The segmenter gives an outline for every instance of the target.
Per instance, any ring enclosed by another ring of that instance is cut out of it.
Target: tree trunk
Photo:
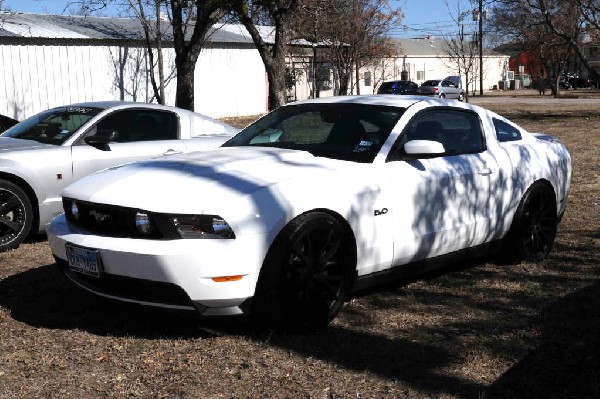
[[[282,66],[276,67],[266,68],[269,83],[268,88],[268,107],[269,111],[277,108],[285,104],[286,100],[285,69],[285,59]],[[282,70],[285,73],[281,73]]]
[[[176,93],[175,106],[181,108],[194,111],[194,64],[188,61],[176,63],[177,78]]]

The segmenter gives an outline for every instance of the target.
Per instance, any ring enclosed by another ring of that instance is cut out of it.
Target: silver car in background
[[[0,251],[16,248],[31,234],[44,232],[51,219],[62,212],[61,190],[74,181],[102,169],[122,164],[158,156],[217,148],[239,130],[227,124],[200,114],[172,107],[143,103],[113,102],[88,102],[53,108],[33,116],[17,124],[0,135]]]
[[[428,80],[422,83],[417,89],[417,94],[420,95],[432,96],[449,99],[456,99],[463,102],[465,98],[465,92],[460,86],[460,77],[447,77],[443,79]],[[458,81],[454,78],[458,78]]]

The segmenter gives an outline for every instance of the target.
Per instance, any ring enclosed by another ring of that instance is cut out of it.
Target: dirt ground
[[[350,300],[330,327],[314,332],[257,331],[241,320],[197,321],[191,318],[104,300],[82,292],[68,284],[56,268],[44,238],[0,255],[0,398],[236,398],[241,397],[398,398],[600,398],[600,189],[600,108],[595,104],[555,104],[548,98],[539,98],[525,107],[513,105],[499,97],[485,105],[507,115],[531,131],[543,131],[560,137],[572,152],[574,172],[570,202],[551,256],[543,263],[500,264],[485,259],[467,264],[456,264],[436,274],[381,289]]]

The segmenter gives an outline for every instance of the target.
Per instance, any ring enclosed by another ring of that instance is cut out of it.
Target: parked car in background
[[[264,116],[215,150],[160,158],[134,163],[93,174],[67,187],[62,193],[65,213],[54,219],[48,230],[49,244],[60,268],[73,283],[98,295],[127,302],[182,311],[196,311],[204,317],[249,314],[261,322],[316,326],[327,324],[337,313],[351,293],[441,264],[442,256],[475,256],[502,244],[518,259],[541,261],[551,250],[559,222],[567,204],[572,166],[567,148],[554,137],[530,133],[493,112],[468,104],[415,96],[372,95],[322,98],[288,104]]]
[[[377,94],[395,94],[404,95],[413,94],[411,95],[417,94],[417,90],[418,86],[415,82],[402,80],[392,81],[383,82],[378,89]]]
[[[176,108],[143,103],[107,102],[91,102],[58,107],[42,112],[15,125],[0,135],[0,251],[17,247],[31,233],[43,232],[53,217],[62,212],[61,190],[71,183],[100,169],[157,156],[217,148],[239,130],[228,125],[200,114]]]
[[[592,80],[583,78],[575,77],[570,77],[569,79],[568,77],[568,82],[572,87],[576,89],[583,88],[592,88],[594,85]]]
[[[418,87],[417,92],[420,95],[435,96],[441,98],[452,99],[456,99],[460,101],[464,101],[465,95],[464,91],[458,84],[454,82],[449,77],[444,79],[440,79],[428,80],[424,82]]]
[[[562,90],[567,90],[572,89],[572,88],[571,84],[568,81],[562,80],[560,81],[559,82],[559,88]]]
[[[4,131],[18,123],[18,120],[5,116],[0,114],[0,133]]]

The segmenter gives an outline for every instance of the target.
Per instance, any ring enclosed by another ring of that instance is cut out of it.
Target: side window
[[[521,140],[521,134],[519,130],[515,127],[504,121],[494,118],[493,117],[493,121],[496,133],[496,136],[499,142],[503,142],[516,141]]]
[[[484,137],[479,118],[477,114],[469,111],[446,108],[426,110],[414,116],[409,122],[400,136],[396,147],[402,159],[403,147],[405,143],[411,140],[427,140],[439,142],[444,146],[445,152],[444,156],[449,156],[482,152],[485,148]]]
[[[119,142],[123,143],[130,142],[146,141],[167,140],[173,140],[178,138],[178,119],[175,114],[167,111],[145,110],[123,110],[112,113],[99,122],[97,129],[115,129],[119,134]]]

